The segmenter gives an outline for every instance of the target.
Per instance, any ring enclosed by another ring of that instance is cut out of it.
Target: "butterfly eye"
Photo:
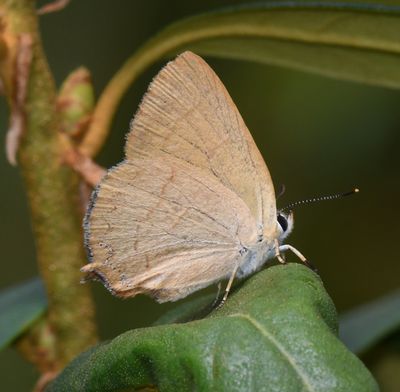
[[[285,216],[281,214],[278,214],[277,219],[277,220],[283,231],[284,233],[288,228],[288,222]]]

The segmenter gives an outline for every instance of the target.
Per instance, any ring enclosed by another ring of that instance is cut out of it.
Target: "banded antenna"
[[[353,190],[343,193],[318,197],[302,200],[291,203],[283,208],[279,210],[279,212],[283,212],[289,210],[291,210],[295,207],[299,205],[307,204],[322,201],[324,201],[336,199],[352,195],[359,192],[359,188],[354,188]]]

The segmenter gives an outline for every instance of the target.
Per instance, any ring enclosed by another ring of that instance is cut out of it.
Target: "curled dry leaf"
[[[37,382],[33,390],[33,392],[44,392],[46,388],[49,384],[52,381],[57,377],[58,373],[59,372],[45,372],[47,373],[42,374],[38,381]]]
[[[28,34],[20,34],[18,41],[18,48],[15,63],[15,84],[11,101],[11,106],[10,125],[6,137],[6,155],[10,164],[15,166],[17,163],[16,157],[21,138],[23,134],[25,126],[25,104],[27,93],[30,67],[32,60],[32,37]]]
[[[14,34],[11,30],[10,24],[4,14],[4,10],[0,10],[0,76],[2,88],[2,94],[10,98],[14,89],[15,79],[14,75],[15,71],[15,60],[17,55],[19,44],[18,35]]]
[[[70,0],[56,0],[52,2],[41,7],[37,10],[37,15],[42,15],[50,13],[57,12],[63,9],[69,4]]]
[[[98,165],[90,158],[82,154],[76,149],[71,147],[66,150],[64,157],[64,162],[80,174],[86,183],[92,186],[96,186],[101,179],[105,174],[106,170]]]
[[[3,29],[1,17],[1,12],[0,14],[0,63],[4,63],[3,62],[6,57],[8,51],[7,49],[7,45],[5,41],[2,36],[3,32]],[[0,74],[0,95],[5,95],[5,89],[4,82],[2,78],[1,71]]]
[[[82,217],[84,216],[87,210],[87,206],[88,206],[93,189],[93,186],[84,181],[81,181],[79,185],[79,194],[80,206],[80,210]]]

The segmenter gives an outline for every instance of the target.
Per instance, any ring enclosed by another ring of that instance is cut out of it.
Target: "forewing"
[[[257,223],[260,232],[272,236],[276,229],[276,205],[273,185],[267,168],[260,153],[236,107],[222,83],[210,67],[198,56],[190,52],[185,52],[161,70],[151,84],[132,123],[126,146],[127,160],[142,156],[149,157],[157,157],[172,156],[198,168],[202,168],[241,198],[248,206]]]
[[[146,293],[161,301],[171,301],[181,298],[198,289],[229,276],[240,259],[243,248],[257,241],[257,228],[256,223],[247,205],[234,193],[206,171],[174,157],[169,156],[161,158],[132,158],[111,170],[102,181],[86,217],[86,244],[89,250],[91,262],[82,269],[86,272],[99,277],[111,291],[120,296],[131,296],[141,293]]]

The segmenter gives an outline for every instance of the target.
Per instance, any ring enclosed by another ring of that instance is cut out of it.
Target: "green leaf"
[[[256,61],[301,69],[334,77],[396,88],[400,88],[400,6],[386,6],[381,3],[356,4],[335,2],[264,2],[225,9],[191,17],[172,24],[152,39],[125,64],[133,72],[143,62],[154,61],[166,55],[190,49],[202,54]]]
[[[145,69],[162,58],[190,49],[198,54],[228,58],[248,60],[298,69],[337,78],[400,89],[400,6],[385,5],[381,2],[365,3],[358,3],[299,1],[281,1],[279,2],[263,2],[233,7],[186,18],[172,24],[157,34],[129,58],[111,80],[103,92],[97,104],[90,129],[83,141],[81,151],[88,155],[94,156],[103,144],[115,112],[122,97],[130,86]]]
[[[313,2],[271,2],[244,6],[188,18],[172,25],[157,36],[146,46],[148,53],[150,48],[165,47],[169,42],[173,42],[172,53],[186,49],[190,49],[201,54],[255,61],[300,69],[333,77],[396,88],[400,88],[400,7],[385,6],[380,3],[370,4],[356,4]]]
[[[378,390],[376,383],[366,368],[342,343],[337,337],[336,311],[318,276],[304,266],[297,264],[271,267],[257,274],[244,283],[242,287],[230,297],[224,307],[204,319],[182,324],[169,324],[126,332],[110,342],[86,352],[73,361],[49,387],[47,391],[111,391],[155,385],[162,391],[317,391],[340,391],[365,392]]]
[[[340,337],[349,349],[356,353],[360,353],[364,352],[382,340],[390,334],[400,329],[400,290],[396,291],[381,298],[356,308],[345,313],[340,317]]]
[[[24,283],[5,289],[0,292],[0,348],[4,348],[23,332],[36,320],[41,316],[47,307],[47,301],[45,291],[42,282],[39,278],[35,278]]]
[[[208,315],[211,311],[213,306],[216,301],[216,295],[210,294],[212,295],[206,295],[189,300],[191,301],[186,301],[180,304],[164,314],[158,319],[153,323],[154,326],[167,324],[178,323],[182,323],[199,319],[204,317]]]

